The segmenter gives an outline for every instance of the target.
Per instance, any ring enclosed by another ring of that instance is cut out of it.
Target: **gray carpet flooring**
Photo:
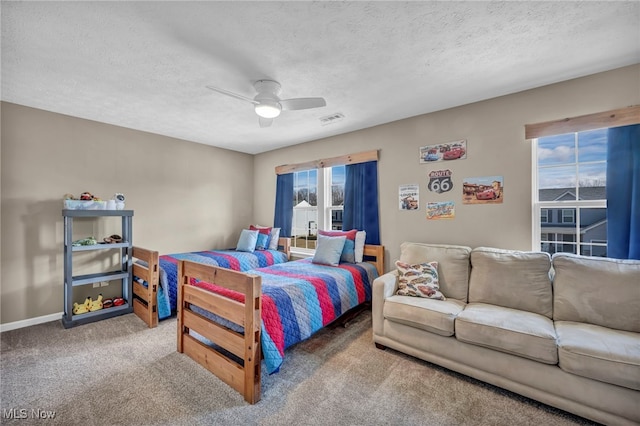
[[[392,350],[377,350],[372,342],[371,313],[363,312],[347,328],[337,327],[324,329],[308,340],[288,349],[280,373],[262,376],[262,400],[254,405],[248,405],[240,395],[185,355],[176,352],[176,319],[164,320],[156,329],[148,329],[138,318],[131,314],[65,330],[58,321],[2,333],[0,352],[1,424],[94,425],[532,425],[588,425],[593,423]],[[55,416],[46,420],[37,417],[46,417],[54,412]]]

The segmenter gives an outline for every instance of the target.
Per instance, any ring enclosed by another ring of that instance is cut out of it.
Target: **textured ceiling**
[[[56,2],[1,2],[2,38],[2,100],[64,114],[248,153],[258,153],[511,93],[640,62],[640,2],[557,1],[553,2],[204,2]],[[253,98],[253,81],[272,78],[282,84],[282,98],[325,97],[328,106],[311,110],[283,112],[270,128],[260,128],[251,104],[205,89],[209,84]],[[322,127],[319,118],[341,112],[346,118]]]

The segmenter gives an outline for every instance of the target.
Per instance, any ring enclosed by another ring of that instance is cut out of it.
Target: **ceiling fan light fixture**
[[[281,112],[281,107],[278,102],[262,101],[254,107],[255,111],[257,115],[263,118],[274,118],[279,116]]]

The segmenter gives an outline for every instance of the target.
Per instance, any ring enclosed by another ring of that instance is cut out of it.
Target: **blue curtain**
[[[293,173],[277,175],[276,195],[274,219],[274,227],[278,227],[281,228],[280,235],[282,237],[291,237],[293,211],[294,199],[293,195],[294,177]]]
[[[343,230],[357,229],[366,231],[366,244],[380,244],[378,192],[378,184],[377,161],[372,161],[358,164],[346,165],[346,173],[343,218]]]
[[[606,191],[607,195],[607,238],[608,242],[607,253],[608,257],[624,259],[640,259],[640,124],[628,126],[618,127],[608,129],[607,175]]]

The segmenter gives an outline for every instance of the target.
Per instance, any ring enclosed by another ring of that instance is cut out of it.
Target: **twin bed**
[[[352,312],[370,301],[373,280],[383,273],[384,247],[376,245],[364,245],[365,261],[360,263],[344,263],[334,266],[313,263],[310,258],[288,262],[288,253],[257,253],[258,258],[248,261],[243,253],[200,252],[161,256],[156,252],[137,247],[133,247],[134,267],[134,311],[150,328],[158,324],[158,291],[168,293],[169,305],[173,307],[171,294],[175,291],[175,306],[178,322],[177,352],[185,353],[242,394],[249,403],[256,403],[260,398],[261,359],[268,373],[277,372],[283,362],[285,349],[309,337],[320,329]],[[281,246],[288,252],[288,240],[284,239]],[[166,275],[164,282],[160,287],[161,277]]]

